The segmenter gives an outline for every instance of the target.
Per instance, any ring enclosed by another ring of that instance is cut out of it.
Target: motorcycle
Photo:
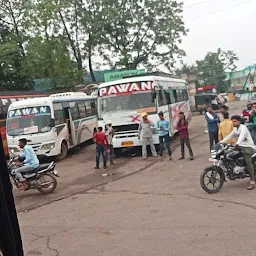
[[[244,157],[242,151],[230,145],[217,144],[214,150],[211,151],[211,158],[208,160],[214,164],[206,168],[203,172],[200,177],[200,184],[203,189],[209,194],[216,193],[223,187],[224,182],[227,182],[227,178],[232,181],[233,180],[248,178],[249,175]],[[252,157],[254,169],[256,165],[256,153],[255,151]]]
[[[26,190],[33,189],[37,189],[40,193],[44,194],[48,194],[54,192],[57,186],[57,181],[56,177],[60,177],[55,169],[56,164],[53,162],[50,163],[44,164],[40,164],[39,167],[31,171],[24,173],[22,173],[23,177],[27,179],[26,180],[28,184],[28,189]],[[12,156],[7,164],[8,170],[11,177],[15,186],[19,189],[21,185],[17,178],[16,177],[15,173],[15,169],[18,168],[15,163],[17,157],[16,156]]]

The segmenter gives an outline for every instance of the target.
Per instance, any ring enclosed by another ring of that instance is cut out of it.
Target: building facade
[[[256,64],[244,68],[245,69],[241,70],[237,71],[228,73],[228,78],[226,79],[230,79],[231,83],[231,87],[232,91],[254,91],[256,88],[255,82],[256,72]]]

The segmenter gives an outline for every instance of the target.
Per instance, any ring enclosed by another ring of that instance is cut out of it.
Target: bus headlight
[[[54,148],[55,146],[55,142],[50,142],[52,143],[49,143],[42,145],[41,150],[50,150]]]

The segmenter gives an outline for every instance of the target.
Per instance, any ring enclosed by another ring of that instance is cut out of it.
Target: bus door
[[[70,137],[72,140],[72,145],[74,146],[78,144],[78,137],[79,129],[80,119],[80,115],[78,107],[78,103],[76,102],[69,102],[69,107],[70,105],[69,112],[69,133]]]
[[[68,135],[69,140],[69,144],[71,147],[74,143],[73,142],[72,130],[71,125],[72,116],[71,115],[70,109],[68,106],[67,108],[63,108],[65,121],[67,125]]]
[[[171,137],[174,133],[174,130],[172,114],[171,103],[171,99],[168,90],[164,90],[162,86],[159,86],[159,89],[157,90],[158,112],[158,114],[161,110],[164,114],[165,119],[169,121],[170,123],[170,135]]]

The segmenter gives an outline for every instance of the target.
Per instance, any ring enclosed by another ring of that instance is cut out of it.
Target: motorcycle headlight
[[[41,150],[50,150],[54,148],[55,146],[55,142],[51,142],[53,143],[49,143],[42,145]]]

